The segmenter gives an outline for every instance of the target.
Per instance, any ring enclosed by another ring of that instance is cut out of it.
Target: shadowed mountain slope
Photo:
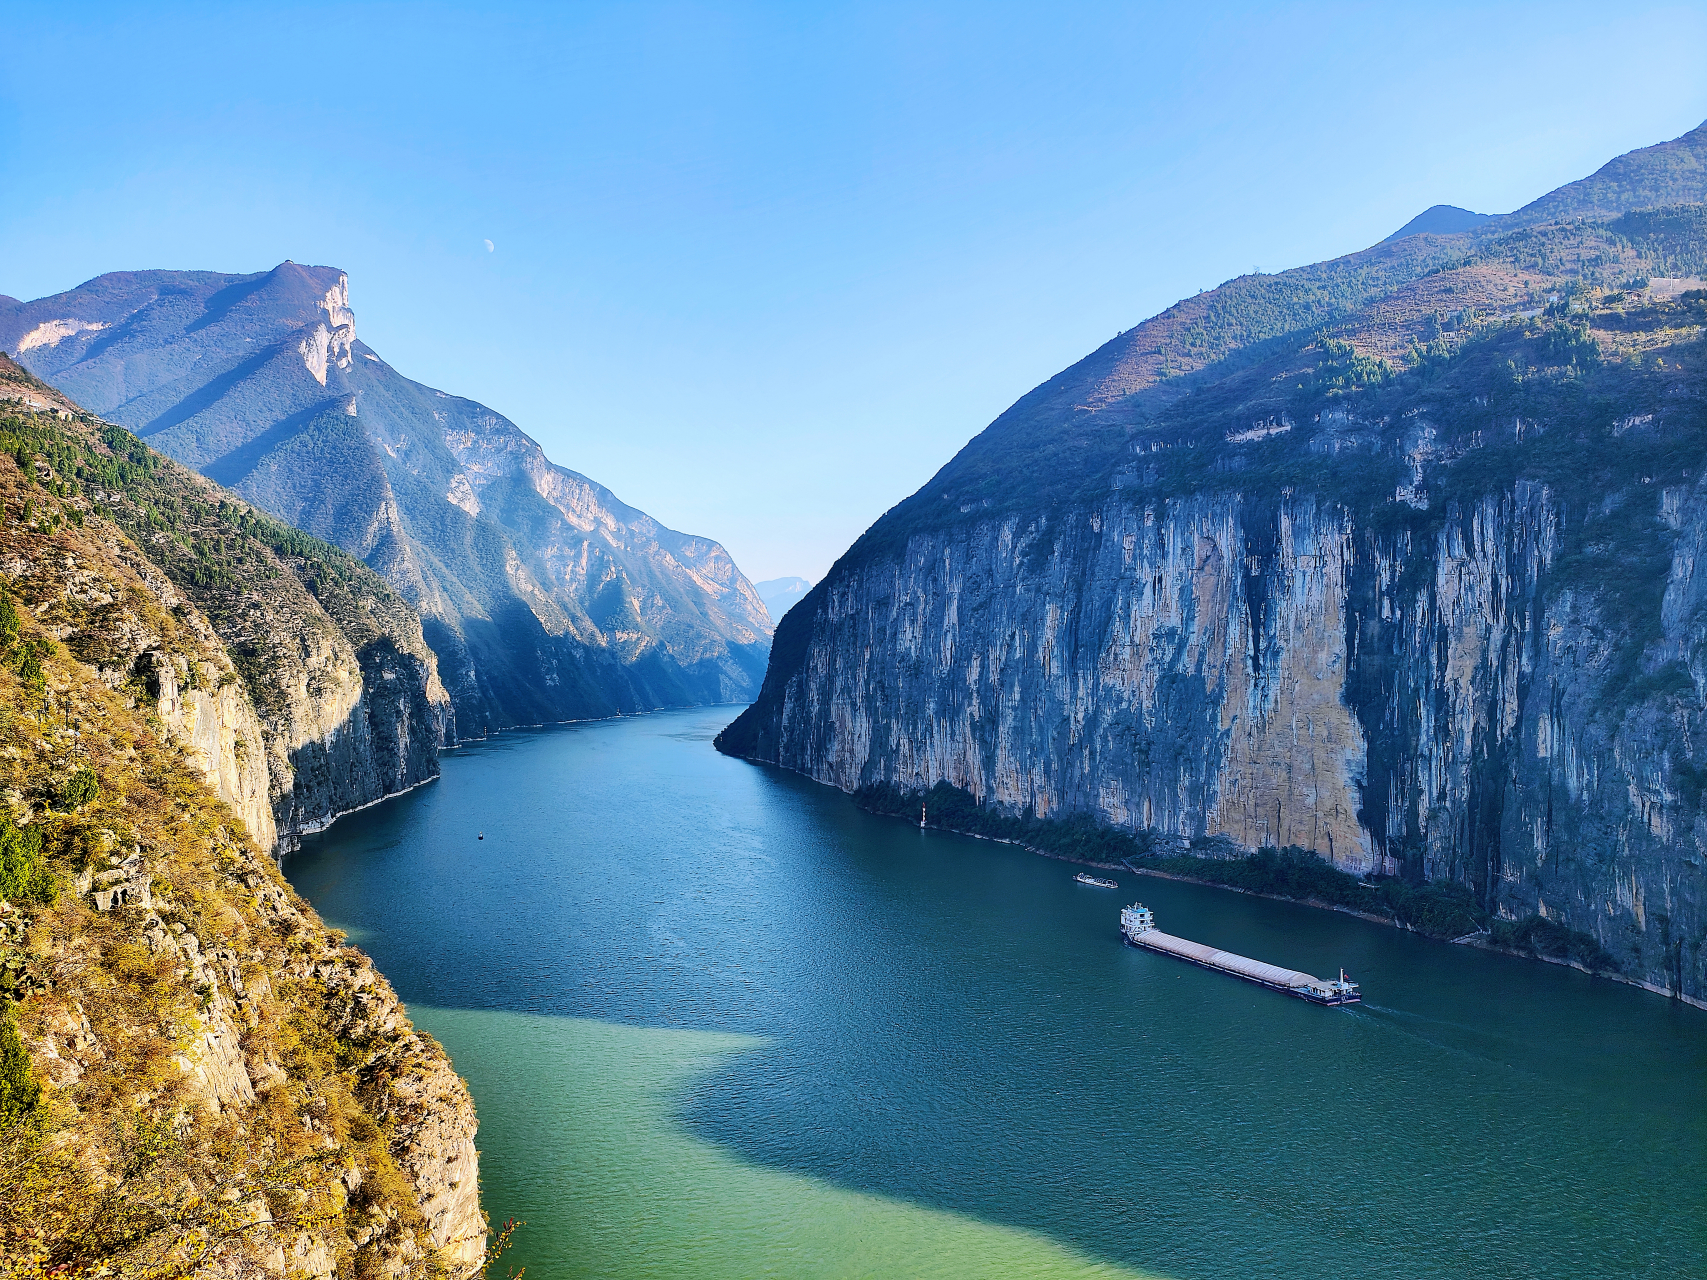
[[[464,736],[486,729],[751,697],[763,670],[771,625],[762,602],[719,544],[667,529],[585,477],[551,463],[533,440],[489,408],[403,378],[357,338],[344,275],[335,269],[287,264],[255,275],[160,271],[111,273],[51,299],[0,305],[0,347],[72,398],[274,514],[349,551],[381,572],[419,612]]]

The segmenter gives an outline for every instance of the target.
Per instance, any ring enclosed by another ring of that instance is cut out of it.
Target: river
[[[484,1203],[494,1220],[525,1219],[508,1263],[541,1280],[563,1277],[1158,1276],[1180,1280],[1707,1276],[1707,1013],[1563,968],[1428,942],[1359,919],[1183,883],[1121,874],[1119,893],[1075,885],[1070,864],[861,813],[839,792],[716,754],[710,740],[735,712],[716,708],[508,734],[445,754],[441,780],[338,822],[285,864],[295,888],[369,953],[470,1082],[480,1115]],[[1119,943],[1118,907],[1137,898],[1153,907],[1163,930],[1327,977],[1343,966],[1363,985],[1363,1006],[1328,1010]]]

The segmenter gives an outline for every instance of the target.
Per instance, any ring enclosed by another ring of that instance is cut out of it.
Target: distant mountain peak
[[[1418,234],[1455,234],[1470,230],[1491,221],[1494,215],[1483,214],[1448,204],[1435,204],[1417,216],[1379,243],[1387,243]]]
[[[780,622],[783,616],[811,590],[813,583],[808,579],[797,576],[789,576],[755,583],[754,587],[775,622]]]
[[[380,572],[419,610],[466,732],[675,706],[749,700],[761,676],[773,625],[764,604],[720,544],[665,527],[589,479],[549,461],[537,443],[488,407],[405,379],[359,339],[345,271],[287,261],[253,274],[149,270],[107,274],[54,297],[0,305],[0,346],[23,356],[12,383],[0,377],[0,397],[47,405],[50,385],[294,525],[337,543]]]

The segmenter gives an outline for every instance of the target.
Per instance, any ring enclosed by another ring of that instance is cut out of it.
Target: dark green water
[[[286,865],[296,888],[370,953],[470,1081],[480,1112],[485,1203],[493,1219],[526,1219],[513,1259],[535,1277],[1162,1275],[1184,1279],[1707,1276],[1707,1014],[1572,971],[1434,944],[1352,918],[1183,884],[1123,875],[1120,894],[1074,885],[1072,867],[987,842],[940,835],[861,813],[835,791],[716,755],[709,740],[733,713],[723,708],[516,734],[447,755],[439,782],[341,821]],[[1343,964],[1364,986],[1362,1008],[1326,1010],[1118,943],[1117,908],[1141,897],[1167,931],[1326,976]]]

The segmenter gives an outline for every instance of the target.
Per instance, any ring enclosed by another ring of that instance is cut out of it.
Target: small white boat
[[[1109,889],[1119,889],[1118,882],[1112,879],[1100,878],[1084,873],[1077,873],[1074,878],[1076,882],[1094,887]]]

